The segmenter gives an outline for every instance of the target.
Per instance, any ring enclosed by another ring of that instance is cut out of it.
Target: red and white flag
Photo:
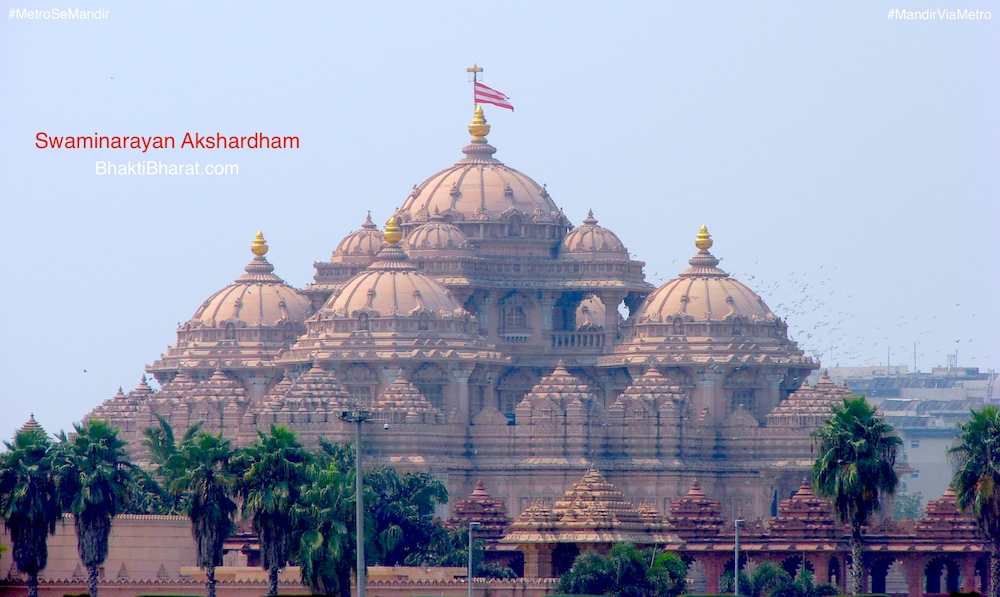
[[[474,101],[478,104],[489,104],[508,109],[513,111],[513,107],[509,100],[508,96],[485,85],[477,81],[474,84]]]

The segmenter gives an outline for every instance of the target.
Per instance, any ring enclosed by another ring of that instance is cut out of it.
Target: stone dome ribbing
[[[636,325],[667,323],[676,318],[696,322],[720,322],[742,317],[749,322],[775,321],[775,316],[756,293],[717,267],[719,261],[708,250],[713,243],[704,226],[696,241],[699,251],[689,262],[691,267],[680,273],[679,277],[664,284],[649,295],[636,312],[634,319]]]
[[[449,223],[437,212],[428,222],[411,231],[404,241],[405,247],[408,252],[420,254],[425,251],[465,252],[469,250],[468,237],[454,225]]]
[[[362,261],[370,263],[374,260],[384,241],[383,233],[378,230],[369,213],[361,228],[352,232],[343,238],[337,246],[332,255],[331,260],[336,261]]]
[[[590,259],[597,258],[628,259],[628,251],[618,236],[608,229],[598,225],[592,211],[588,211],[588,216],[583,222],[582,226],[573,229],[564,237],[560,250],[560,254],[571,259]]]
[[[409,229],[431,219],[437,213],[449,222],[505,222],[516,216],[526,223],[568,225],[568,221],[550,197],[546,189],[524,174],[507,166],[492,156],[497,149],[486,142],[485,136],[490,130],[482,116],[481,108],[477,107],[476,116],[469,128],[473,136],[472,142],[462,149],[465,157],[452,166],[433,175],[414,188],[396,214],[404,227]]]
[[[407,316],[419,311],[427,311],[439,317],[466,317],[467,314],[455,297],[443,286],[432,278],[419,272],[415,267],[408,263],[406,253],[392,243],[381,250],[377,261],[363,272],[350,279],[332,295],[322,309],[323,314],[339,317],[357,317],[363,313],[370,317]]]
[[[231,322],[239,327],[272,327],[287,324],[303,326],[306,319],[312,312],[310,301],[274,273],[274,267],[264,258],[268,247],[259,231],[252,248],[255,256],[245,269],[245,274],[237,278],[234,282],[210,296],[198,309],[184,327],[223,327]]]

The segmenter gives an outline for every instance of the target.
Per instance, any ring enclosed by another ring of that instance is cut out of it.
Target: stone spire
[[[27,432],[37,432],[47,436],[47,434],[44,429],[35,419],[33,413],[31,413],[28,420],[26,421],[18,431],[18,433]]]

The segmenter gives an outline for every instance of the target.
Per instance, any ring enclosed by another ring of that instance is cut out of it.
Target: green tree
[[[640,552],[633,544],[621,543],[613,546],[606,557],[593,552],[585,552],[577,557],[571,569],[561,577],[556,590],[560,593],[586,595],[608,595],[614,597],[675,597],[684,593],[687,566],[678,555],[668,552],[662,552],[657,555],[651,550]]]
[[[435,505],[447,503],[448,494],[444,485],[430,474],[407,472],[401,475],[394,469],[385,467],[366,472],[364,476],[364,499],[368,516],[365,552],[368,563],[392,566],[404,564],[409,555],[422,553],[438,536],[441,527],[434,522]]]
[[[11,535],[14,561],[20,571],[28,575],[28,597],[38,597],[38,575],[47,565],[47,537],[55,532],[55,523],[63,516],[55,482],[51,472],[51,442],[41,430],[27,429],[18,432],[12,442],[5,442],[8,451],[0,455],[0,515]]]
[[[292,508],[296,535],[293,539],[296,559],[300,567],[302,582],[315,594],[335,595],[351,597],[350,579],[355,550],[354,539],[349,529],[349,523],[353,517],[354,503],[354,472],[342,473],[335,461],[328,460],[322,464],[314,463],[307,467],[308,484],[301,493],[299,502]]]
[[[646,575],[653,595],[660,597],[677,597],[686,593],[686,585],[687,565],[681,557],[672,552],[663,552],[658,555],[650,553],[653,563]]]
[[[64,432],[60,432],[60,441],[54,448],[54,471],[63,507],[74,515],[79,555],[88,572],[88,590],[91,597],[97,597],[98,569],[108,556],[108,543],[113,517],[122,512],[128,501],[133,468],[124,449],[127,443],[118,437],[118,431],[105,421],[92,420],[82,425],[74,425],[75,434],[68,437]]]
[[[879,509],[881,496],[894,494],[899,480],[893,468],[901,441],[895,434],[893,428],[875,414],[875,408],[862,396],[844,399],[843,405],[834,406],[832,418],[827,420],[822,427],[813,432],[813,437],[819,440],[819,458],[813,463],[812,474],[814,488],[818,495],[832,499],[839,519],[851,527],[851,548],[852,594],[858,594],[862,591],[863,571],[862,555],[863,549],[861,529]]]
[[[611,575],[607,568],[605,558],[596,552],[588,551],[577,556],[570,570],[561,576],[556,589],[557,593],[580,595],[600,595],[611,594],[613,586]]]
[[[169,490],[175,494],[185,496],[186,510],[191,522],[197,550],[197,564],[206,570],[206,588],[208,597],[216,597],[215,567],[222,564],[224,540],[235,530],[234,517],[238,506],[232,498],[235,491],[235,476],[232,469],[233,450],[229,441],[206,432],[200,432],[193,436],[187,436],[177,449],[160,468],[170,480]]]
[[[974,517],[986,544],[990,557],[989,587],[993,597],[1000,595],[1000,411],[994,406],[988,406],[978,410],[972,410],[968,421],[959,425],[960,433],[949,453],[956,466],[952,484],[957,496],[957,502],[960,509]]]
[[[839,594],[839,590],[832,585],[827,583],[815,585],[812,573],[803,567],[799,569],[794,581],[784,587],[780,588],[772,593],[772,597],[831,597]]]
[[[921,492],[910,492],[904,491],[897,494],[893,504],[893,519],[897,521],[907,518],[914,521],[924,516],[923,501]]]
[[[272,425],[269,433],[258,432],[259,437],[252,445],[242,451],[239,464],[243,472],[238,482],[238,493],[243,501],[243,516],[251,520],[254,531],[260,540],[262,567],[269,571],[269,596],[277,595],[278,571],[286,565],[290,557],[294,532],[292,514],[293,506],[299,502],[302,488],[308,481],[306,466],[311,462],[311,456],[299,443],[295,434],[284,427]]]
[[[769,562],[765,562],[758,565],[749,576],[741,570],[739,574],[740,588],[740,594],[749,597],[767,597],[791,585],[793,581],[792,577],[780,566]],[[732,570],[723,573],[720,585],[720,592],[734,592]]]

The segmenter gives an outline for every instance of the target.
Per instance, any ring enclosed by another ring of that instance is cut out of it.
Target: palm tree
[[[222,564],[224,542],[234,529],[234,517],[238,506],[232,499],[235,489],[235,478],[231,463],[233,452],[229,441],[203,431],[191,437],[186,437],[179,447],[160,468],[165,478],[171,479],[169,490],[176,495],[183,495],[192,524],[192,530],[196,544],[198,564],[206,570],[206,588],[208,597],[216,597],[215,567]]]
[[[60,443],[55,446],[54,472],[62,506],[74,515],[79,555],[88,572],[88,591],[91,597],[97,597],[99,566],[107,559],[108,543],[113,517],[122,511],[128,503],[130,482],[133,468],[124,449],[126,442],[117,437],[118,431],[102,420],[92,420],[83,425],[74,425],[75,434],[69,437],[63,432],[59,433]]]
[[[253,528],[260,541],[263,568],[269,571],[269,596],[277,595],[278,572],[289,561],[293,531],[292,507],[299,501],[299,496],[308,479],[305,468],[312,458],[298,442],[295,434],[284,427],[272,425],[269,433],[258,432],[259,439],[243,451],[240,465],[244,471],[238,482],[238,492],[243,500],[243,515],[251,520]]]
[[[832,499],[839,519],[851,527],[851,546],[852,594],[859,594],[862,589],[863,574],[861,529],[879,509],[881,496],[894,494],[898,483],[894,467],[896,457],[901,441],[895,434],[893,428],[875,414],[875,408],[863,397],[844,398],[844,404],[833,407],[833,417],[827,420],[822,427],[813,432],[813,437],[820,441],[820,455],[813,464],[812,473],[814,489],[818,495]]]
[[[299,503],[292,508],[296,533],[293,543],[300,568],[302,581],[314,594],[335,595],[350,597],[351,562],[355,555],[352,538],[348,525],[354,512],[353,473],[343,474],[335,463],[329,461],[325,467],[312,463],[306,468],[310,481],[301,493]]]
[[[55,532],[55,524],[62,516],[54,479],[51,474],[50,441],[42,430],[27,428],[18,432],[12,443],[4,442],[8,450],[0,456],[0,515],[11,535],[14,561],[21,572],[28,575],[28,597],[38,597],[38,575],[47,565],[47,537]]]
[[[957,496],[957,502],[960,509],[971,514],[976,520],[981,533],[985,539],[990,558],[989,586],[992,596],[1000,595],[1000,411],[994,406],[987,406],[980,410],[972,410],[969,421],[959,425],[961,432],[949,453],[956,465],[952,484]]]

